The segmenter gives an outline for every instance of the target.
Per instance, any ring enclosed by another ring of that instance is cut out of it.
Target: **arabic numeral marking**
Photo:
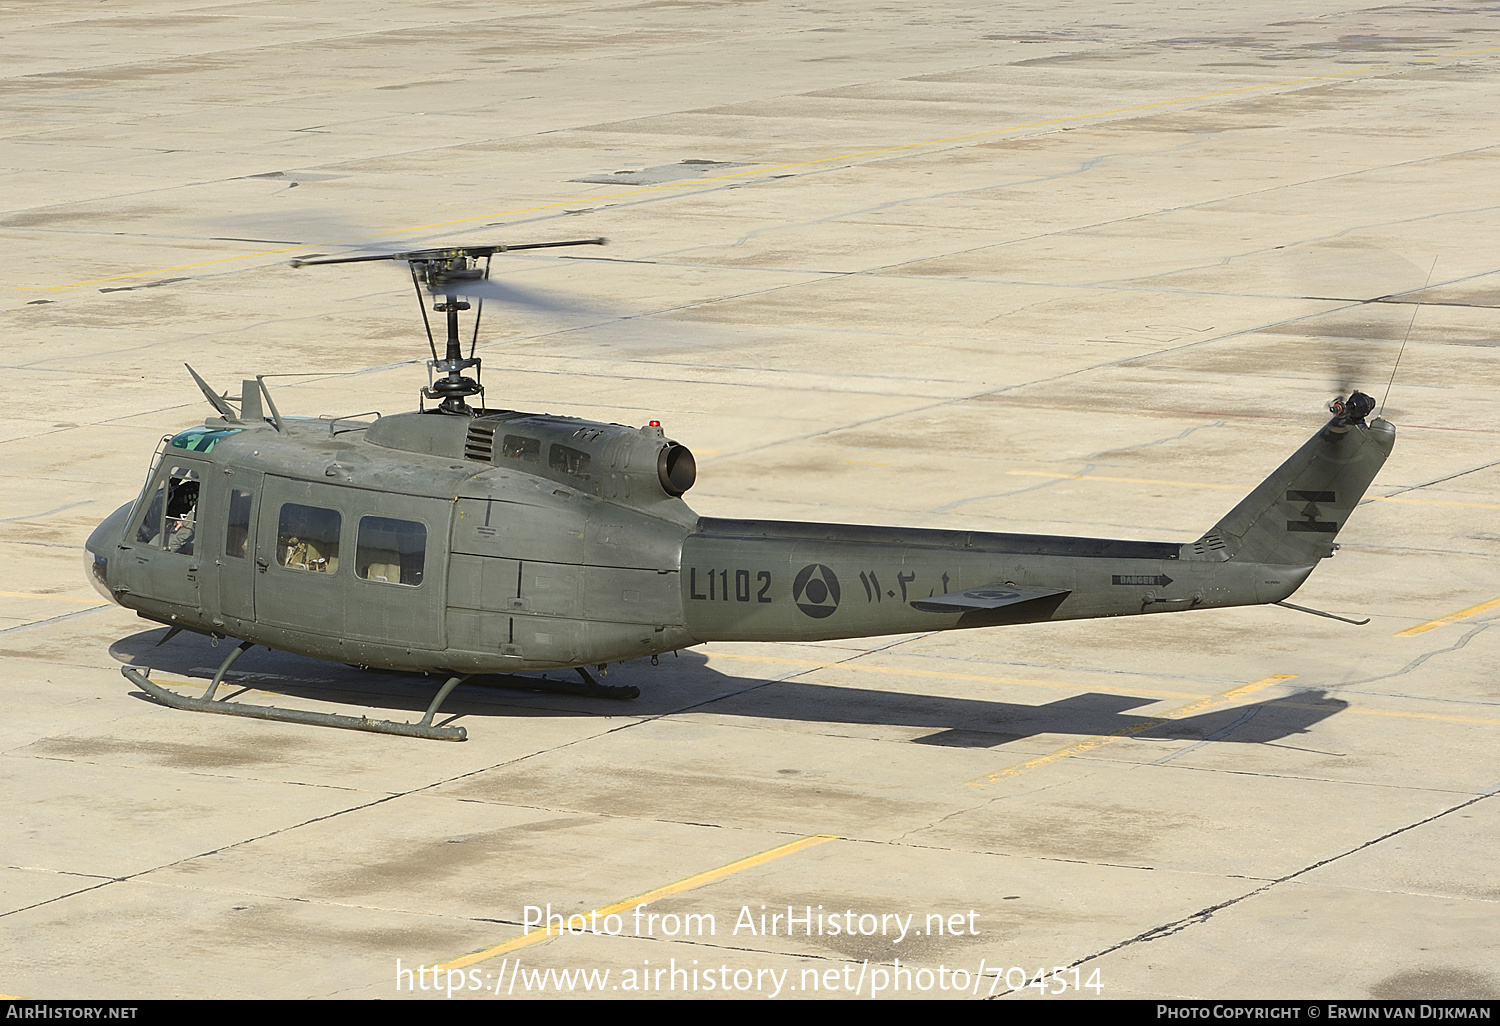
[[[735,599],[739,602],[750,602],[750,571],[738,568],[735,572]]]
[[[767,571],[759,571],[756,578],[763,583],[757,595],[757,601],[761,603],[769,603],[772,601],[767,593],[771,585],[771,574]]]

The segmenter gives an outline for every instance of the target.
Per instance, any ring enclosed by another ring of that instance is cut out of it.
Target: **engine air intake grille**
[[[494,425],[481,423],[476,421],[469,425],[465,443],[464,454],[466,459],[487,463],[493,463],[493,453],[495,429]]]

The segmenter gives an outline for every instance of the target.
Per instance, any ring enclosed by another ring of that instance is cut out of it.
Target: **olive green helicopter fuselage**
[[[373,420],[219,419],[165,440],[139,498],[107,519],[88,541],[92,578],[108,597],[162,623],[360,666],[470,674],[590,666],[648,656],[711,641],[806,641],[1277,602],[1290,596],[1333,548],[1334,537],[1391,449],[1395,430],[1382,419],[1367,425],[1337,416],[1217,525],[1193,543],[1173,543],[698,517],[680,497],[694,476],[691,454],[654,425],[639,428],[520,413],[427,411]]]

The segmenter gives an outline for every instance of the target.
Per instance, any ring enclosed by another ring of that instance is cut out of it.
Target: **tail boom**
[[[729,521],[704,518],[684,543],[680,577],[686,628],[697,641],[809,641],[1174,611],[1279,601],[1294,592],[1313,568],[1181,559],[1181,544],[763,521]],[[966,608],[965,592],[978,595]]]
[[[1291,596],[1334,547],[1332,542],[1393,448],[1395,428],[1378,417],[1368,425],[1341,412],[1197,542],[1186,544],[792,522],[702,519],[683,543],[680,577],[684,620],[688,633],[699,641],[810,641],[1279,602]]]

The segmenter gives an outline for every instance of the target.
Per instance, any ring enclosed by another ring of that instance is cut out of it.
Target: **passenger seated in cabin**
[[[338,555],[325,556],[315,542],[292,536],[286,539],[281,562],[284,566],[321,573],[332,573],[337,571]]]

